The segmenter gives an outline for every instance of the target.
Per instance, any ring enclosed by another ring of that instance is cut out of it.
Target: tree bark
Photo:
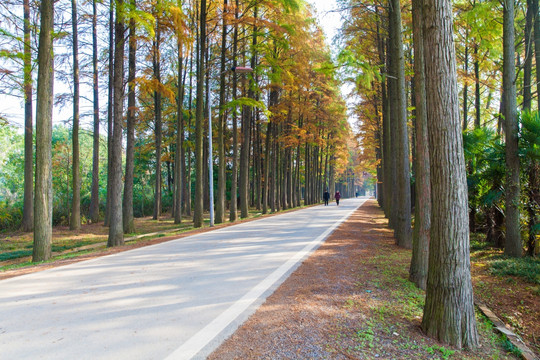
[[[217,192],[215,222],[218,223],[223,223],[225,219],[225,206],[226,184],[226,173],[225,144],[225,139],[226,113],[223,109],[225,102],[225,82],[226,62],[227,40],[227,24],[225,15],[228,10],[228,0],[223,0],[222,36],[220,66],[220,85],[219,102],[218,131],[218,159],[219,163],[218,170],[218,190]]]
[[[112,172],[111,166],[112,164],[112,148],[114,112],[113,108],[114,94],[114,51],[115,47],[114,38],[115,27],[114,18],[114,1],[110,0],[109,15],[109,39],[108,70],[109,74],[108,89],[108,117],[107,122],[108,126],[107,139],[107,150],[108,154],[107,161],[107,187],[106,204],[104,224],[105,226],[109,226],[110,222],[110,209],[111,201],[110,196],[112,192],[110,187],[112,183],[109,179],[109,177]]]
[[[475,44],[474,51],[475,59],[474,63],[475,79],[475,109],[476,113],[475,120],[475,125],[474,123],[475,128],[480,128],[481,124],[481,110],[480,105],[481,107],[480,90],[480,74],[479,67],[478,50],[478,46],[479,45]]]
[[[42,0],[40,8],[41,22],[39,38],[38,59],[37,99],[36,116],[36,164],[34,210],[34,223],[33,262],[45,261],[51,258],[53,197],[52,192],[52,120],[54,75],[53,58],[53,48],[52,35],[54,30],[53,23],[54,15],[53,0]]]
[[[525,45],[525,56],[523,72],[523,109],[531,109],[531,102],[532,98],[531,93],[532,64],[533,52],[533,45],[532,47],[533,39],[533,27],[534,17],[532,0],[527,0],[526,20],[525,29],[524,39]]]
[[[463,130],[465,131],[468,126],[468,83],[469,61],[469,49],[468,45],[469,37],[469,32],[467,28],[465,40],[466,42],[465,46],[464,63],[465,78],[465,82],[463,90]]]
[[[453,40],[452,15],[452,6],[450,0],[426,0],[424,4],[424,40],[428,127],[430,150],[432,201],[431,234],[429,254],[429,265],[426,294],[426,303],[421,327],[427,335],[452,346],[473,348],[478,346],[473,293],[470,270],[467,188],[457,85],[456,60]]]
[[[194,215],[193,222],[195,227],[201,227],[203,223],[203,193],[204,177],[203,140],[203,133],[204,113],[203,109],[204,93],[205,57],[206,49],[206,0],[201,0],[200,9],[200,20],[199,49],[197,68],[197,86],[195,128],[195,156],[196,168],[195,166],[196,176],[195,203]]]
[[[431,190],[430,179],[429,142],[427,126],[424,49],[424,39],[422,26],[423,10],[422,4],[423,0],[412,0],[414,50],[414,93],[416,108],[416,156],[415,163],[416,193],[412,255],[409,278],[420,288],[426,290],[428,268],[431,216]]]
[[[393,45],[393,73],[396,77],[395,86],[395,112],[392,113],[394,124],[395,144],[396,170],[397,194],[395,206],[397,207],[395,222],[395,235],[398,245],[405,248],[412,248],[411,220],[410,177],[409,152],[407,122],[407,109],[405,89],[405,74],[401,19],[401,9],[399,0],[392,0],[391,14]]]
[[[504,120],[506,143],[506,166],[507,170],[505,196],[506,236],[505,255],[513,257],[522,257],[523,246],[520,234],[519,213],[520,191],[520,170],[519,165],[518,140],[517,100],[515,78],[516,78],[515,63],[515,47],[514,43],[515,39],[514,18],[514,0],[503,0],[503,85],[504,109]]]
[[[233,153],[232,164],[231,187],[231,196],[229,209],[230,213],[229,219],[232,223],[237,220],[238,173],[238,140],[237,117],[237,110],[236,108],[232,110],[233,140]],[[238,23],[235,21],[233,37],[233,67],[237,67],[238,27]],[[234,101],[237,97],[237,75],[233,73],[232,90],[232,94]],[[239,16],[238,10],[240,1],[236,0],[235,5],[235,20],[238,20]]]
[[[531,6],[531,10],[534,15],[535,13],[533,24],[534,32],[533,30],[534,36],[534,42],[535,60],[536,70],[535,68],[537,83],[537,96],[538,108],[540,111],[540,74],[539,70],[540,58],[540,23],[539,4],[539,0],[532,0]]]
[[[122,136],[123,104],[124,58],[124,23],[123,0],[118,0],[116,4],[115,38],[114,57],[114,78],[113,87],[114,91],[112,144],[111,159],[111,172],[109,173],[110,189],[110,214],[109,235],[107,245],[109,247],[120,246],[124,244],[123,229],[122,194]]]
[[[154,91],[155,130],[154,128],[155,136],[156,160],[155,178],[154,205],[153,219],[158,221],[161,215],[162,199],[161,193],[162,185],[161,157],[162,149],[162,97],[160,88]],[[156,37],[154,41],[153,54],[153,64],[154,76],[158,85],[161,85],[161,63],[160,48],[161,42],[160,15],[156,15]],[[160,5],[158,0],[158,9]]]
[[[135,232],[133,208],[134,165],[135,135],[136,93],[135,94],[136,58],[136,48],[137,48],[135,19],[132,17],[129,22],[129,46],[128,65],[128,102],[126,136],[127,136],[126,149],[125,181],[123,199],[123,230],[126,234]],[[136,5],[135,0],[131,0],[132,11],[136,9]]]
[[[240,202],[241,218],[247,218],[249,214],[249,161],[251,145],[251,119],[254,113],[253,109],[244,106],[242,118],[242,133],[243,137],[240,158]],[[255,70],[257,59],[256,49],[257,43],[257,26],[253,25],[252,46],[251,68]],[[248,91],[248,98],[253,99],[255,94],[253,89],[255,85],[252,76]],[[258,10],[257,5],[255,5],[254,12],[254,19],[256,20],[258,16]]]
[[[192,195],[192,183],[191,179],[192,171],[192,149],[190,145],[187,149],[187,168],[185,174],[185,215],[190,216],[192,215],[192,203],[191,199]],[[192,125],[193,111],[192,105],[193,103],[192,99],[193,91],[192,81],[193,67],[193,56],[190,56],[190,72],[189,80],[190,88],[188,101],[189,105],[188,130],[192,128],[191,123]],[[188,131],[188,140],[192,139],[193,133],[190,131]],[[193,141],[189,141],[192,143]]]
[[[184,190],[185,166],[184,137],[184,111],[183,106],[185,86],[185,73],[183,67],[184,56],[183,51],[183,44],[178,38],[178,82],[177,86],[178,90],[177,105],[177,127],[176,142],[175,165],[175,174],[174,178],[175,182],[175,200],[174,223],[179,225],[182,221],[182,203]]]
[[[73,158],[72,165],[72,204],[70,224],[70,230],[78,230],[81,228],[80,205],[80,196],[81,180],[80,167],[79,144],[79,64],[78,47],[77,4],[76,0],[72,0],[72,16],[73,60],[73,85],[74,89],[73,100],[73,117],[72,140],[72,154]]]
[[[24,20],[24,101],[25,105],[24,110],[25,121],[24,142],[24,195],[23,206],[22,231],[29,232],[33,230],[34,217],[33,196],[33,124],[32,101],[33,90],[32,81],[32,66],[31,43],[30,16],[30,9],[29,0],[23,0]]]
[[[93,0],[92,33],[92,47],[93,83],[93,152],[92,175],[90,214],[90,219],[93,223],[97,223],[99,220],[99,153],[100,141],[99,128],[100,124],[99,115],[99,97],[98,66],[97,28],[97,0]]]

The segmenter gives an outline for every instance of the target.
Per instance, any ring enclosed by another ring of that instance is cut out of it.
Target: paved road
[[[319,206],[233,226],[168,242],[6,280],[0,281],[0,359],[195,359],[204,358],[237,328],[337,226],[349,216],[366,199],[344,199],[340,206]]]

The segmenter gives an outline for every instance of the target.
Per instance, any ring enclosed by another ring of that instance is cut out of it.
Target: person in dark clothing
[[[338,206],[339,206],[339,202],[341,197],[341,195],[339,191],[336,191],[335,196],[336,201],[337,205]]]
[[[328,189],[326,189],[323,195],[323,199],[324,199],[325,206],[328,206],[330,197],[330,195],[328,191]]]

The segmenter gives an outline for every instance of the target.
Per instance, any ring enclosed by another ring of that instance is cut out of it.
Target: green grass
[[[0,261],[5,261],[19,258],[24,257],[31,256],[32,254],[32,250],[14,250],[16,251],[12,251],[1,253],[0,254]]]
[[[492,261],[490,264],[490,270],[492,274],[499,276],[514,276],[522,278],[534,284],[540,284],[540,259],[536,259],[528,257],[522,258],[508,258]]]

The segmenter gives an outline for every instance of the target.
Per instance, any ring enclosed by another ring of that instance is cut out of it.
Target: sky
[[[336,34],[341,25],[341,18],[338,12],[332,12],[332,10],[336,10],[338,8],[336,0],[308,0],[308,2],[314,5],[317,10],[319,22],[326,36],[328,45],[331,45],[333,38]]]

